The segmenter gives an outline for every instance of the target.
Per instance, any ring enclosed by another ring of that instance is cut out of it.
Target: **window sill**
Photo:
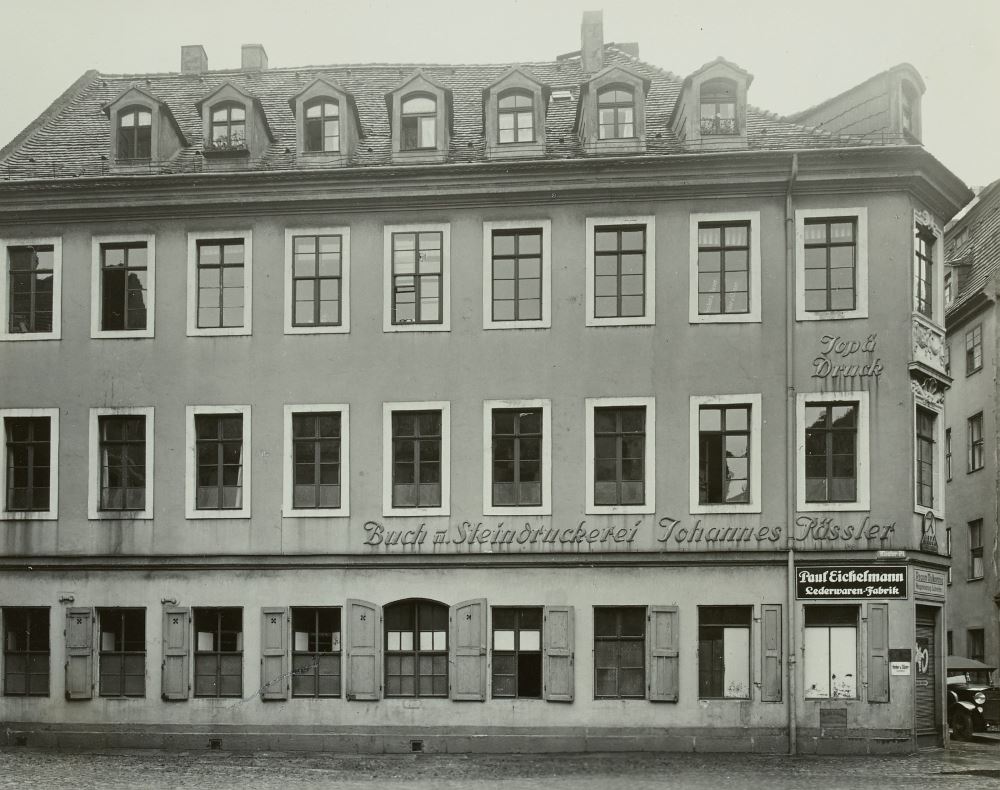
[[[551,506],[547,504],[538,506],[484,506],[483,515],[488,516],[509,516],[513,517],[526,516],[551,516]]]
[[[202,149],[202,155],[206,158],[247,158],[250,154],[249,148],[245,146],[237,147],[212,148],[206,147]]]
[[[980,576],[982,577],[975,577],[967,578],[965,581],[968,583],[975,582],[984,581],[985,576]]]
[[[589,314],[586,319],[586,326],[590,327],[615,326],[655,326],[655,320],[652,315],[646,316],[642,316],[617,318],[599,318]]]
[[[331,334],[347,334],[351,331],[349,326],[346,322],[339,325],[296,326],[286,325],[284,330],[284,334],[289,335],[308,335]]]
[[[57,340],[61,340],[61,332],[36,332],[16,333],[4,332],[0,334],[0,341],[8,341],[12,342],[27,341],[34,341]]]
[[[726,503],[712,504],[705,503],[701,504],[692,504],[690,508],[690,514],[695,515],[718,514],[722,515],[729,514],[759,514],[762,512],[760,504],[750,503]]]
[[[0,514],[0,521],[32,521],[57,520],[58,516],[57,511],[5,511]]]
[[[350,514],[347,508],[326,508],[302,509],[282,508],[282,518],[348,518]]]
[[[404,332],[446,332],[450,331],[450,321],[445,321],[437,324],[427,323],[385,324],[382,329],[385,333]]]
[[[551,328],[551,322],[547,317],[539,320],[505,321],[494,321],[490,319],[484,319],[483,330],[505,330],[528,329],[546,329]]]
[[[762,319],[759,310],[745,313],[713,314],[696,314],[692,313],[689,317],[689,323],[694,324],[717,324],[740,323],[761,323]]]
[[[868,318],[868,313],[867,309],[854,309],[856,310],[832,311],[814,311],[797,310],[796,321],[802,321],[850,320],[855,319],[864,319]]]
[[[983,366],[981,364],[980,366],[974,369],[967,371],[966,375],[966,379],[967,378],[981,371]]]
[[[192,337],[209,337],[232,336],[248,336],[252,334],[250,326],[216,328],[200,328],[188,326],[187,336]]]
[[[862,514],[867,514],[870,509],[868,501],[857,501],[841,503],[830,503],[810,502],[798,501],[796,510],[800,515],[812,512],[850,512]]]
[[[188,507],[184,516],[186,520],[217,520],[221,519],[238,520],[246,520],[251,518],[251,514],[249,506],[242,509],[222,510],[201,510]]]
[[[979,471],[981,471],[986,467],[982,466],[984,467],[980,467],[973,469],[971,469],[967,470],[966,474],[969,475],[973,474]]]
[[[153,515],[151,509],[144,509],[142,510],[101,511],[88,514],[88,520],[110,522],[144,521],[153,519]]]
[[[402,507],[384,507],[382,515],[385,517],[406,517],[415,516],[419,517],[430,516],[450,516],[450,506],[442,506],[440,507],[416,507],[410,508]]]
[[[91,339],[145,339],[154,337],[154,333],[152,328],[140,330],[97,330],[91,332]]]
[[[614,505],[610,506],[590,504],[588,503],[585,509],[585,515],[649,515],[655,513],[655,505],[652,503],[641,505]]]

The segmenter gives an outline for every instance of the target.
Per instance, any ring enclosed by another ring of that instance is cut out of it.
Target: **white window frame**
[[[796,505],[799,512],[857,512],[870,510],[870,416],[869,393],[864,391],[798,393],[796,397]],[[805,479],[805,410],[807,402],[824,403],[854,401],[858,402],[857,475],[857,496],[854,502],[806,502]]]
[[[283,479],[282,515],[286,517],[346,517],[350,515],[350,475],[349,464],[350,452],[349,415],[349,403],[337,404],[297,404],[284,406]],[[341,493],[340,506],[336,508],[295,508],[293,493],[294,460],[293,435],[292,424],[294,415],[303,413],[339,413],[341,423],[340,434],[340,483]]]
[[[601,397],[585,399],[585,514],[590,515],[608,515],[651,514],[655,513],[655,489],[656,485],[655,458],[656,415],[654,397]],[[646,408],[645,455],[644,461],[646,502],[641,505],[595,505],[594,478],[594,454],[595,450],[594,433],[594,413],[596,408],[609,407],[637,407],[638,405]]]
[[[285,294],[284,311],[284,333],[293,335],[298,334],[346,334],[350,332],[350,228],[346,226],[315,228],[286,228],[285,233],[284,272],[284,290]],[[295,236],[322,236],[325,235],[341,235],[341,256],[340,311],[341,323],[337,326],[297,326],[293,325],[294,313],[294,300],[293,277],[294,256],[293,241]]]
[[[88,497],[88,520],[144,520],[153,518],[154,444],[154,407],[95,407],[90,409],[89,422],[89,474]],[[140,510],[100,510],[101,464],[99,421],[100,416],[143,416],[145,420],[145,507]]]
[[[796,321],[836,320],[867,318],[869,302],[868,289],[868,231],[867,208],[863,207],[845,208],[800,209],[795,211]],[[804,226],[807,219],[829,218],[844,217],[855,219],[857,232],[856,245],[856,303],[854,310],[805,311],[805,255]]]
[[[189,232],[187,239],[187,336],[246,336],[252,334],[252,230],[247,230]],[[198,275],[197,242],[205,240],[222,239],[242,239],[244,246],[244,285],[243,325],[236,327],[221,327],[199,328],[197,324],[198,302]]]
[[[761,323],[761,270],[760,211],[741,211],[743,212],[695,213],[690,214],[689,241],[689,323],[695,324],[710,323]],[[698,263],[698,224],[714,222],[749,222],[748,291],[749,312],[736,314],[699,314]]]
[[[913,466],[912,479],[914,512],[922,515],[930,512],[939,517],[945,517],[945,461],[946,449],[944,437],[945,431],[943,425],[944,416],[941,410],[929,407],[927,403],[921,402],[915,402],[913,408],[912,425],[913,439]],[[934,464],[932,484],[935,506],[930,508],[918,504],[917,475],[918,471],[917,436],[917,409],[923,409],[935,416],[934,427]]]
[[[4,444],[4,479],[0,485],[0,521],[54,520],[58,518],[59,466],[59,408],[13,408],[0,410],[0,430]],[[24,418],[26,417],[47,417],[50,421],[50,485],[49,508],[44,511],[7,511],[7,488],[6,429],[5,422],[7,418]]]
[[[648,326],[655,325],[655,282],[656,266],[655,243],[655,218],[652,214],[641,216],[591,217],[586,218],[585,288],[586,300],[586,326]],[[646,245],[644,305],[644,315],[635,317],[595,317],[595,247],[594,236],[597,226],[620,226],[623,225],[646,225]]]
[[[383,233],[383,332],[450,332],[450,223],[430,223],[384,225]],[[422,232],[441,232],[442,253],[441,274],[442,278],[441,291],[441,322],[436,324],[426,323],[392,324],[392,237],[394,233],[419,233]],[[431,149],[418,149],[424,152]]]
[[[420,401],[418,402],[383,402],[382,436],[383,440],[382,466],[383,516],[446,516],[450,514],[450,401]],[[432,411],[438,409],[441,413],[441,505],[437,507],[394,507],[392,503],[392,416],[393,412],[412,411]]]
[[[155,234],[114,234],[92,236],[91,311],[91,338],[99,339],[132,338],[151,338],[155,336]],[[103,314],[103,297],[101,257],[101,245],[139,243],[146,243],[146,264],[147,276],[146,299],[147,315],[146,328],[139,330],[105,330],[101,329]]]
[[[510,515],[515,516],[526,515],[551,515],[551,401],[547,399],[510,399],[506,400],[484,400],[483,406],[483,515]],[[495,409],[540,409],[542,413],[541,476],[541,504],[536,506],[492,506],[492,438],[492,414]]]
[[[61,339],[61,302],[62,280],[62,236],[51,236],[49,237],[31,237],[0,240],[0,257],[2,264],[2,270],[0,278],[0,311],[2,319],[0,326],[0,341],[18,341],[57,340]],[[9,248],[13,247],[51,245],[53,249],[53,304],[52,327],[51,332],[15,333],[9,331],[10,320],[9,269]]]
[[[530,329],[551,327],[551,220],[483,221],[483,329]],[[537,320],[513,320],[497,321],[492,318],[493,284],[493,270],[492,241],[494,231],[511,230],[530,230],[539,228],[542,234],[541,245],[541,317]]]
[[[761,513],[761,454],[762,432],[762,397],[760,393],[729,395],[690,396],[690,449],[689,480],[689,513],[694,514],[731,513]],[[718,405],[747,405],[751,406],[750,423],[750,453],[749,457],[750,491],[750,503],[699,503],[700,431],[700,407]]]
[[[211,519],[242,519],[251,517],[251,474],[252,470],[251,419],[251,405],[197,405],[186,407],[185,430],[185,518],[190,520]],[[239,414],[243,419],[243,506],[238,509],[196,509],[197,470],[195,416],[202,414],[228,415]]]

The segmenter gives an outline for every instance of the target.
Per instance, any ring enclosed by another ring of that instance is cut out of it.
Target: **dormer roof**
[[[268,122],[267,115],[261,102],[257,97],[243,89],[230,80],[226,80],[194,103],[196,108],[201,113],[203,107],[220,94],[228,90],[234,92],[245,99],[254,109],[257,116],[261,121],[270,142],[274,142],[275,138]]]
[[[346,89],[336,81],[320,77],[313,80],[300,90],[290,97],[288,103],[293,115],[295,114],[296,105],[300,97],[307,93],[316,92],[318,96],[321,90],[334,95],[344,97],[350,110],[353,115],[356,129],[360,138],[364,138],[365,135],[356,101],[352,93]]]
[[[615,82],[616,78],[624,77],[626,82],[636,82],[642,85],[644,95],[648,94],[651,86],[652,80],[626,65],[614,64],[605,67],[592,75],[581,84],[576,109],[574,124],[574,131],[579,133],[585,97],[595,84],[610,84]]]
[[[720,56],[704,64],[686,77],[681,85],[685,88],[689,88],[696,78],[706,72],[721,66],[733,76],[738,76],[745,80],[745,86],[749,87],[753,80],[753,75],[736,64]]]
[[[486,85],[481,91],[484,97],[499,86],[508,81],[515,76],[519,76],[536,85],[543,95],[543,100],[547,101],[552,89],[547,84],[542,82],[525,69],[519,66],[513,66],[505,71],[499,78]]]
[[[417,68],[395,88],[385,94],[386,107],[390,117],[392,117],[392,102],[394,96],[404,94],[413,83],[423,81],[429,86],[441,92],[445,100],[445,110],[448,122],[449,131],[454,131],[453,95],[450,88],[427,75],[422,68]]]
[[[168,120],[182,145],[187,145],[188,141],[167,104],[148,91],[136,85],[132,85],[124,89],[113,99],[102,106],[102,111],[110,120],[112,108],[118,105],[125,106],[129,104],[133,96],[139,96],[147,102],[156,105],[162,113]]]

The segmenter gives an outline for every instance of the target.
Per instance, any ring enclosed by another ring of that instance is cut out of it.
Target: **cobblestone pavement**
[[[87,788],[140,788],[144,790],[254,788],[265,790],[301,790],[305,788],[337,788],[343,790],[432,790],[496,788],[503,790],[600,790],[657,788],[755,790],[792,790],[925,788],[967,790],[996,790],[1000,785],[1000,744],[968,744],[906,756],[804,757],[721,754],[613,754],[528,756],[506,755],[430,755],[354,756],[308,753],[175,752],[130,750],[107,750],[96,752],[60,752],[26,749],[0,749],[0,788],[63,790]]]

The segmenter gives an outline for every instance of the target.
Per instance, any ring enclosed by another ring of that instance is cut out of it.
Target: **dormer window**
[[[635,137],[634,94],[631,88],[621,85],[612,85],[598,93],[599,128],[599,139],[619,139]]]
[[[736,112],[737,87],[734,81],[724,79],[713,79],[702,84],[700,100],[700,130],[702,135],[738,135]]]
[[[236,102],[225,102],[213,106],[211,112],[211,118],[210,137],[212,146],[219,149],[229,149],[244,148],[246,144],[246,107]]]
[[[901,85],[900,110],[900,123],[903,134],[916,139],[920,137],[918,110],[919,95],[911,83],[904,80]]]
[[[309,102],[305,106],[304,148],[306,152],[340,152],[340,124],[339,103],[333,99],[324,97]]]
[[[532,95],[529,91],[513,90],[500,95],[498,102],[498,140],[499,144],[534,142],[534,112]]]
[[[118,125],[117,158],[125,160],[150,160],[152,151],[152,113],[148,108],[141,106],[130,106],[118,113]]]
[[[436,131],[437,109],[436,99],[432,96],[427,94],[409,95],[402,101],[401,110],[401,149],[405,151],[424,149],[433,149],[437,147]]]

